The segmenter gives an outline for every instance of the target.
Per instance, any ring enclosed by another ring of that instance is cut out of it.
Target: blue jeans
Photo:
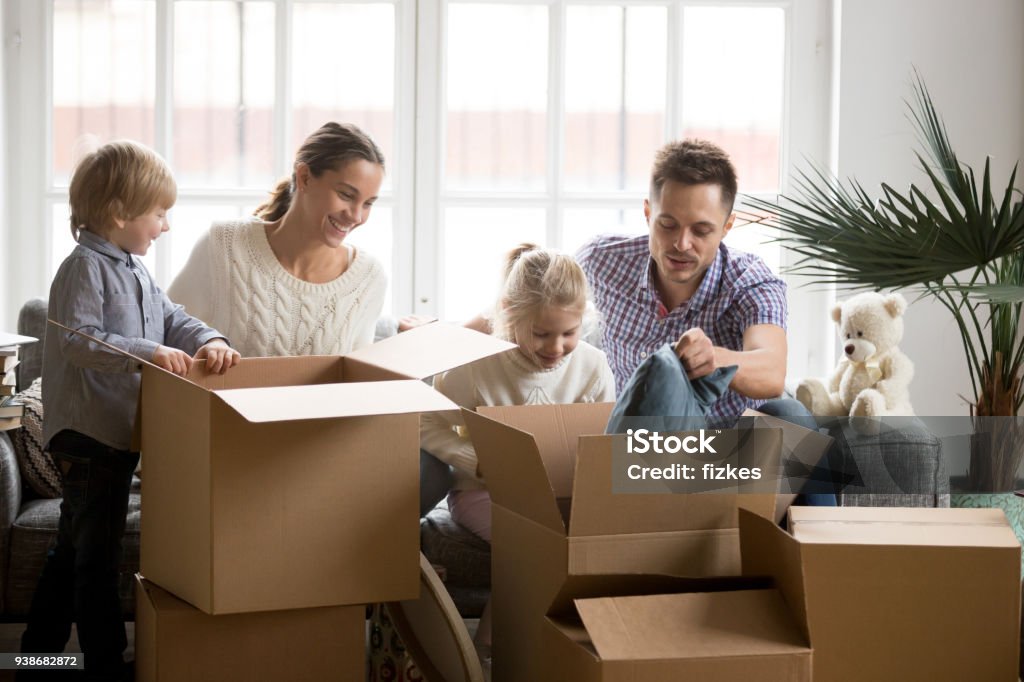
[[[687,377],[682,364],[671,345],[666,344],[653,353],[635,370],[618,398],[608,425],[608,433],[624,432],[630,419],[642,417],[644,427],[653,430],[685,431],[706,428],[708,421],[706,416],[715,402],[728,391],[728,386],[737,371],[735,366],[717,368],[709,375],[692,380]],[[816,468],[815,475],[803,483],[796,503],[811,506],[836,506],[835,489],[829,479],[831,470],[840,462],[834,445],[822,458]],[[819,428],[814,417],[801,403],[793,399],[782,398],[767,401],[757,408],[761,412],[815,431]],[[714,428],[730,428],[735,422],[734,418],[730,423],[715,423]]]
[[[801,402],[790,398],[780,398],[767,401],[756,409],[763,413],[803,427],[817,432],[818,426],[814,417]],[[838,506],[835,491],[830,481],[818,479],[808,479],[795,503],[807,506]],[[818,470],[830,471],[836,469],[838,453],[835,443],[818,464]]]
[[[64,429],[50,441],[50,450],[62,474],[63,497],[56,545],[51,549],[34,595],[26,629],[20,642],[23,653],[55,653],[63,651],[69,639],[72,621],[77,623],[79,640],[85,660],[87,678],[121,680],[125,672],[123,656],[127,643],[118,590],[118,578],[132,475],[140,454],[115,449],[77,432]]]

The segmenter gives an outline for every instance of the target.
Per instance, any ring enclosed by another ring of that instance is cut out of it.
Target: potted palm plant
[[[791,270],[808,275],[816,282],[828,282],[858,289],[912,289],[943,304],[957,323],[974,391],[968,401],[974,429],[966,487],[975,492],[1013,491],[1024,452],[1024,423],[1017,417],[1024,402],[1024,344],[1021,315],[1024,298],[1024,215],[1014,169],[1008,183],[998,196],[993,192],[989,159],[979,182],[973,169],[958,159],[923,80],[915,72],[909,117],[927,152],[916,154],[929,182],[902,193],[883,183],[880,196],[873,199],[855,179],[843,183],[817,168],[799,174],[795,193],[773,202],[750,198],[751,203],[771,216],[766,222],[779,230],[781,243],[802,256]]]

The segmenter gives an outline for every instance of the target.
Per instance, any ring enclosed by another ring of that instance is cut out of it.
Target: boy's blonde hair
[[[103,236],[110,229],[114,220],[129,220],[144,214],[158,204],[167,210],[175,203],[177,191],[176,183],[166,162],[154,151],[139,143],[123,140],[108,143],[83,157],[75,169],[69,188],[70,224],[72,234],[77,242],[80,229],[87,229]]]
[[[517,327],[538,315],[543,307],[550,306],[568,309],[578,309],[582,317],[585,311],[587,298],[587,281],[582,269],[571,256],[549,249],[543,249],[534,244],[524,243],[511,250],[506,258],[505,272],[506,276],[494,323],[494,334],[506,340],[515,342],[515,331]]]

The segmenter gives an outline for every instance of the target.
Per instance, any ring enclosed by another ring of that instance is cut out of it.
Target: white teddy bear
[[[878,417],[888,415],[910,416],[914,414],[910,402],[908,389],[914,371],[912,362],[898,348],[904,329],[902,316],[907,306],[906,300],[898,293],[886,295],[870,292],[857,295],[836,305],[831,316],[838,326],[845,353],[827,386],[819,379],[806,379],[799,384],[795,397],[816,416]]]

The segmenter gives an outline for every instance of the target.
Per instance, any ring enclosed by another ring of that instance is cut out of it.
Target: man
[[[796,400],[777,398],[783,393],[787,359],[786,317],[787,313],[786,286],[757,255],[736,251],[721,243],[735,222],[736,173],[728,155],[719,147],[702,139],[669,143],[657,152],[644,211],[650,234],[641,237],[599,236],[583,246],[576,256],[585,272],[604,324],[602,344],[616,379],[617,393],[621,394],[637,367],[667,343],[673,344],[689,380],[706,377],[721,367],[738,366],[727,391],[707,410],[709,426],[730,427],[748,406],[816,431],[815,418]],[[828,484],[804,487],[808,504],[835,505],[835,497]]]
[[[604,322],[603,343],[620,391],[641,362],[666,342],[674,344],[690,379],[709,375],[715,368],[734,364],[739,368],[726,394],[712,406],[709,416],[713,421],[735,419],[745,408],[758,406],[782,393],[786,370],[786,286],[758,256],[732,250],[721,242],[733,226],[737,179],[727,153],[708,141],[689,140],[667,144],[658,152],[652,172],[649,197],[644,201],[644,214],[650,230],[646,237],[599,236],[584,246],[577,256],[587,275]]]

